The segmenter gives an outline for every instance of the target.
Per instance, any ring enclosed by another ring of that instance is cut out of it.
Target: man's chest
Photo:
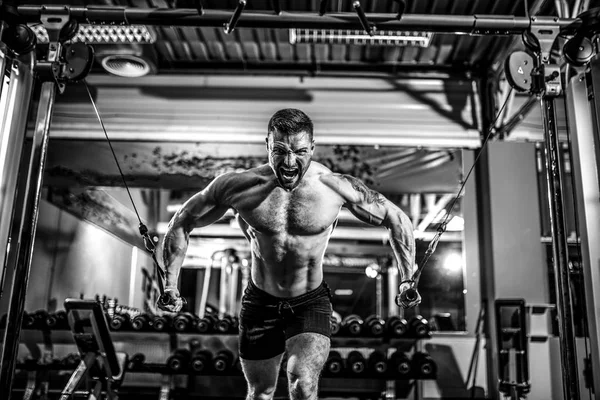
[[[287,192],[278,188],[271,191],[263,191],[249,192],[245,195],[239,196],[236,202],[235,207],[243,218],[253,229],[265,234],[273,234],[285,232],[297,235],[305,235],[318,234],[329,228],[337,217],[341,204],[340,200],[326,190],[304,189]]]

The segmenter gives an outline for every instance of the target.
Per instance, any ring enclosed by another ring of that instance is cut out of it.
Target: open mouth
[[[289,181],[290,181],[296,178],[298,174],[298,169],[296,168],[292,169],[280,168],[280,172],[283,178]]]

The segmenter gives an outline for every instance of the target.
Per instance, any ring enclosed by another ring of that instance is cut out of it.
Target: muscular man
[[[179,273],[187,248],[190,233],[194,228],[208,225],[218,220],[230,207],[237,212],[240,224],[250,242],[252,255],[251,278],[242,298],[240,321],[239,353],[248,388],[248,399],[272,399],[283,354],[287,352],[287,372],[291,399],[316,399],[319,375],[328,356],[330,345],[330,318],[332,311],[329,288],[323,280],[322,260],[341,208],[346,207],[361,220],[376,226],[384,226],[389,229],[391,246],[397,259],[401,281],[396,302],[403,307],[412,307],[420,302],[420,296],[410,303],[403,294],[409,288],[415,253],[415,247],[411,221],[397,206],[353,177],[334,173],[321,164],[311,161],[315,147],[312,120],[298,109],[284,109],[275,113],[269,121],[267,140],[268,164],[242,172],[227,173],[217,177],[203,190],[190,198],[172,218],[163,242],[163,259],[167,277],[162,309],[178,311],[183,305],[177,287]]]

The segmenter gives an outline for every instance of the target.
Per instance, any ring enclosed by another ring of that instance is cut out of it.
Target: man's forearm
[[[412,224],[409,218],[404,215],[400,214],[392,219],[392,220],[388,227],[390,231],[390,238],[391,246],[396,257],[400,278],[400,282],[411,279],[415,262],[415,257],[416,249]]]
[[[393,233],[391,233],[391,245],[396,257],[399,273],[400,278],[400,282],[411,279],[413,271],[415,255],[415,251],[414,240],[412,245],[408,244],[406,238],[399,239],[394,237]]]
[[[166,281],[165,288],[170,289],[177,288],[179,275],[185,256],[187,250],[189,239],[189,235],[183,229],[179,228],[177,229],[169,229],[166,234],[163,243],[163,254],[162,260],[166,271]]]

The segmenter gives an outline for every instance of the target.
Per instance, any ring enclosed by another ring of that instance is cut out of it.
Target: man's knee
[[[247,400],[270,400],[273,398],[276,388],[276,384],[258,384],[248,384],[248,393]]]
[[[308,374],[307,373],[301,374],[297,374],[292,372],[288,372],[290,396],[292,400],[308,400],[317,399],[319,375],[314,373]]]

